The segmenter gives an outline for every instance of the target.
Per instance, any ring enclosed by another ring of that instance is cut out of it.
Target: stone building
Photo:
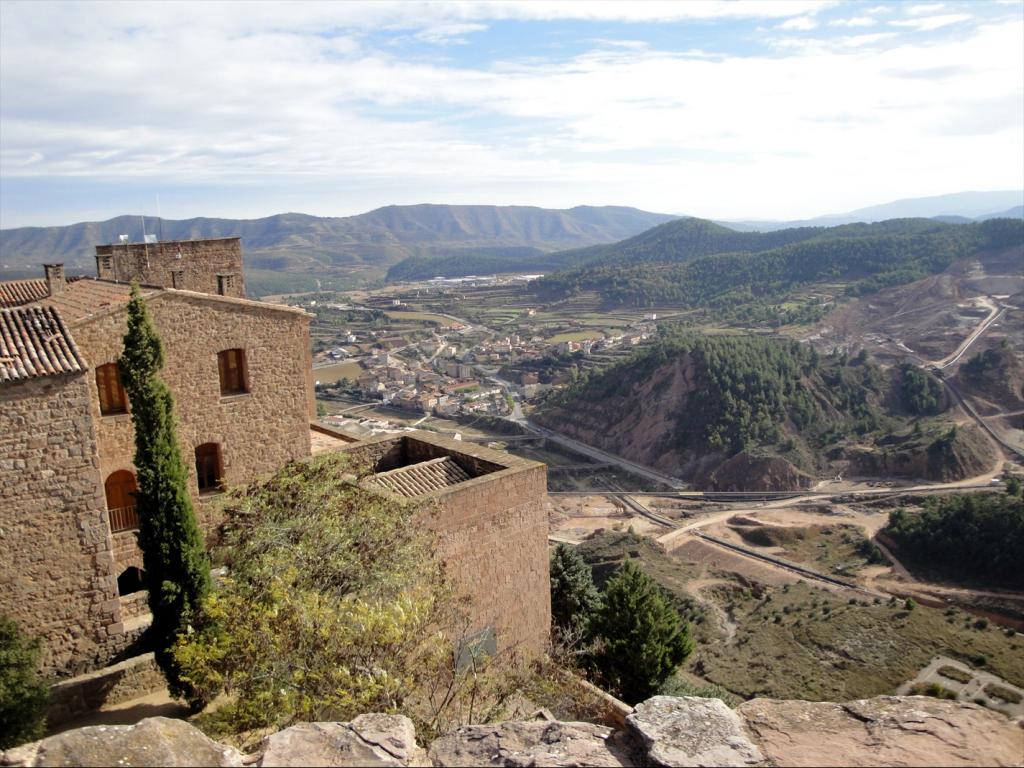
[[[5,328],[0,353],[0,532],[6,551],[17,553],[0,564],[0,613],[12,616],[27,632],[45,637],[44,667],[51,672],[66,673],[102,664],[141,631],[146,610],[135,510],[134,433],[128,401],[115,364],[122,350],[130,285],[104,278],[65,280],[62,265],[46,265],[44,279],[0,283]],[[208,530],[216,524],[209,501],[227,486],[245,483],[311,453],[310,420],[315,416],[308,314],[300,310],[240,298],[241,282],[217,282],[223,270],[242,269],[238,239],[165,244],[188,281],[210,293],[145,284],[141,291],[166,352],[162,376],[175,398],[178,437],[200,523]],[[103,248],[96,249],[100,270],[113,269],[125,276],[140,248],[137,244],[113,247],[113,264],[103,264]],[[138,277],[147,264],[139,259],[129,276]],[[155,251],[148,268],[163,268]]]
[[[470,639],[486,650],[539,650],[545,646],[550,626],[550,599],[546,465],[432,433],[418,431],[399,436],[384,436],[342,447],[357,464],[369,463],[373,471],[362,484],[368,491],[422,503],[421,522],[436,534],[440,559],[455,588],[470,599]]]
[[[133,281],[143,284],[237,297],[245,297],[241,244],[240,237],[147,243],[124,243],[96,246],[97,275],[100,279],[129,283]]]
[[[163,377],[174,396],[179,441],[197,514],[207,532],[217,524],[215,497],[225,487],[246,483],[314,452],[343,449],[372,462],[375,471],[366,491],[425,502],[423,522],[437,532],[441,556],[456,586],[469,598],[476,641],[484,647],[542,649],[550,622],[545,465],[424,433],[357,443],[311,423],[315,415],[308,313],[296,309],[242,298],[241,250],[237,239],[158,244],[128,244],[97,247],[98,278],[65,280],[62,265],[46,265],[43,279],[0,282],[0,543],[7,554],[0,563],[0,615],[12,616],[27,633],[44,638],[44,670],[60,677],[105,665],[135,639],[148,623],[141,557],[136,541],[134,434],[130,411],[116,363],[122,349],[130,287],[123,278],[146,278],[141,292],[165,349]],[[221,280],[237,268],[238,282]]]

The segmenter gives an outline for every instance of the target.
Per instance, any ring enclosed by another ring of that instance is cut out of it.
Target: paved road
[[[1005,308],[993,303],[991,299],[987,297],[981,301],[990,307],[990,313],[961,344],[952,354],[939,361],[932,361],[933,365],[940,369],[945,369],[960,360],[974,342],[998,319],[1005,313]]]
[[[603,463],[616,465],[634,474],[650,479],[674,489],[681,489],[686,486],[679,479],[666,475],[655,470],[626,460],[540,426],[530,422],[527,418],[517,422],[523,427],[544,437],[557,444],[565,446],[578,453],[597,459]]]

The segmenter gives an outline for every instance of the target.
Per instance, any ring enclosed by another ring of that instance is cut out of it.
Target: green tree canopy
[[[16,623],[0,615],[0,749],[6,749],[41,737],[45,726],[47,705],[49,698],[49,688],[38,674],[39,656],[39,643],[22,635]]]
[[[238,732],[267,726],[280,728],[297,721],[343,721],[365,712],[404,711],[429,731],[437,725],[424,712],[453,691],[450,677],[439,683],[451,670],[453,641],[460,622],[460,607],[444,584],[431,535],[413,519],[416,507],[385,499],[341,478],[355,469],[344,454],[326,454],[308,461],[290,463],[269,479],[230,493],[224,545],[229,573],[204,602],[204,626],[180,640],[176,654],[188,680],[208,699],[225,690],[232,699],[207,718],[212,729]]]
[[[596,656],[596,665],[608,684],[628,703],[635,703],[654,695],[665,681],[693,650],[693,641],[677,610],[670,604],[655,581],[642,571],[633,560],[627,559],[606,585],[603,606],[596,620],[595,631],[603,642]]]
[[[171,695],[186,697],[193,706],[199,706],[195,690],[182,679],[172,652],[178,635],[187,630],[210,586],[209,562],[187,488],[188,476],[178,446],[172,394],[159,376],[164,360],[161,343],[137,286],[133,286],[128,309],[128,327],[119,364],[122,379],[130,400],[135,437],[136,501],[140,522],[138,538],[149,591],[149,606],[153,617],[150,632],[156,659],[167,680]]]
[[[550,561],[550,571],[552,622],[555,629],[563,633],[576,632],[587,633],[588,627],[601,605],[601,597],[594,584],[590,568],[572,546],[559,542],[552,553]]]

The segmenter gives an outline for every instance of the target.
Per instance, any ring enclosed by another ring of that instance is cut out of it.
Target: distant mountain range
[[[547,272],[625,257],[629,260],[679,259],[671,253],[685,253],[685,258],[726,251],[755,252],[820,236],[824,228],[852,222],[873,222],[890,219],[926,218],[948,223],[965,223],[997,217],[1024,218],[1024,191],[974,192],[904,200],[799,222],[712,222],[615,206],[548,209],[527,206],[439,205],[390,206],[350,217],[318,217],[292,212],[251,220],[204,218],[165,221],[154,217],[122,216],[102,222],[88,222],[56,227],[28,227],[0,230],[0,279],[37,276],[41,262],[64,261],[70,274],[93,272],[94,245],[114,242],[124,233],[133,241],[142,241],[144,231],[165,240],[236,236],[243,238],[248,290],[256,295],[289,290],[312,290],[323,283],[338,288],[377,279],[404,280],[516,271]],[[658,226],[688,220],[693,225],[676,229]]]
[[[523,206],[415,205],[386,207],[355,216],[332,218],[290,213],[250,220],[199,218],[179,221],[135,216],[122,216],[102,222],[89,222],[57,227],[28,227],[0,230],[0,278],[39,272],[38,265],[47,261],[63,261],[71,271],[92,271],[95,245],[116,242],[120,234],[127,234],[132,241],[142,241],[144,231],[165,240],[242,236],[247,268],[257,274],[270,271],[321,277],[358,275],[367,278],[381,277],[388,266],[412,256],[457,256],[468,251],[524,257],[551,251],[621,240],[677,217],[625,207],[578,207],[562,210]]]
[[[935,218],[951,223],[963,223],[998,218],[1024,218],[1024,189],[1011,191],[963,192],[929,197],[903,199],[883,204],[871,206],[844,213],[826,215],[810,219],[790,221],[719,221],[718,223],[740,231],[770,231],[797,227],[816,226],[820,227],[860,222],[873,222],[903,218]]]

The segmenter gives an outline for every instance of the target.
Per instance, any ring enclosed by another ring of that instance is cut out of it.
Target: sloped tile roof
[[[0,281],[0,308],[11,308],[20,306],[40,300],[48,296],[48,287],[45,279],[27,279],[25,280]]]
[[[53,375],[85,371],[87,368],[59,312],[53,307],[32,306],[12,309],[0,309],[0,384]]]
[[[45,299],[42,303],[59,309],[62,316],[71,323],[112,306],[127,303],[130,298],[131,285],[122,283],[117,283],[89,278],[68,282],[64,291],[54,296]],[[148,295],[144,288],[144,295]]]
[[[438,458],[418,463],[374,475],[369,482],[391,492],[410,498],[427,494],[471,479],[469,474],[449,456]]]

